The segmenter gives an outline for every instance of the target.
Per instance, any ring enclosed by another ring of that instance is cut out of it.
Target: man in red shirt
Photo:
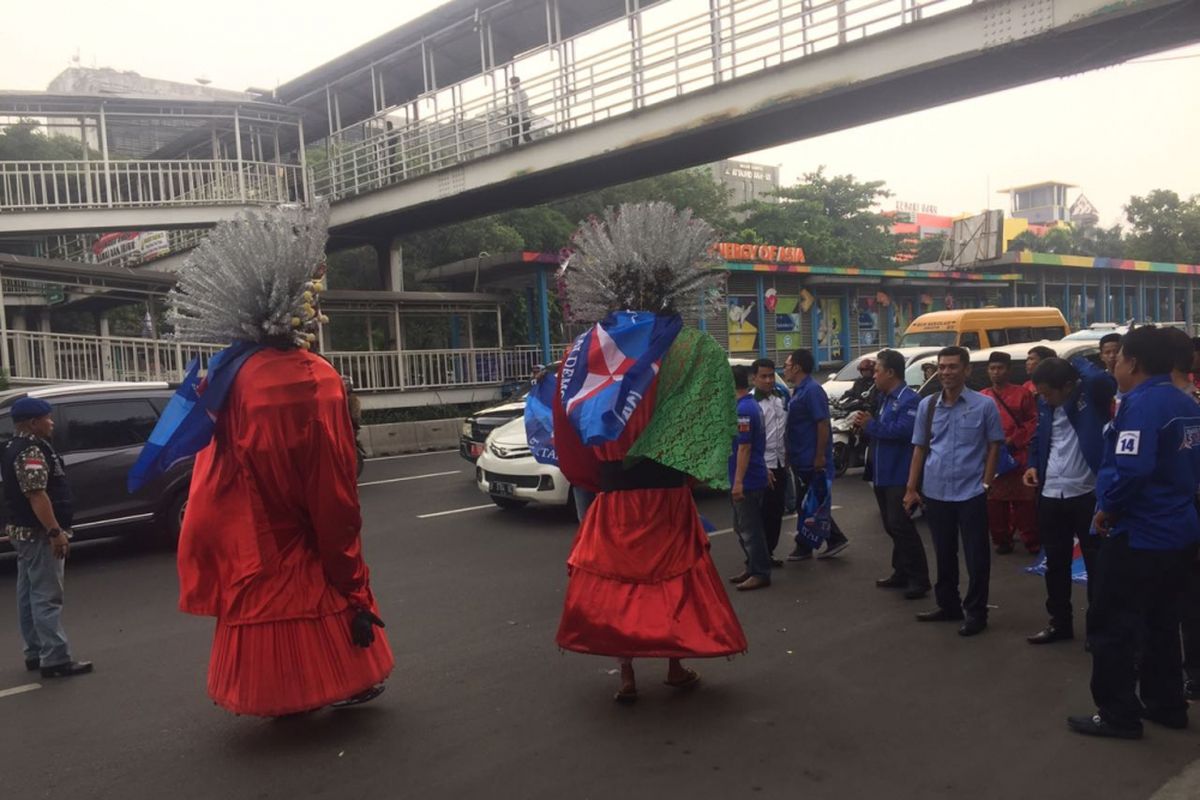
[[[1031,376],[1039,363],[1046,358],[1054,358],[1058,355],[1056,351],[1044,345],[1038,345],[1030,349],[1027,354],[1026,365],[1026,374]],[[1036,398],[1036,389],[1031,380],[1027,380],[1023,385],[1026,390]],[[1035,412],[1036,410],[1036,400],[1035,402]]]
[[[1018,533],[1028,552],[1035,553],[1040,551],[1036,522],[1035,493],[1023,483],[1021,477],[1027,465],[1028,447],[1036,431],[1037,421],[1037,409],[1034,395],[1022,387],[1009,382],[1011,359],[1009,354],[997,351],[989,356],[988,371],[992,386],[981,391],[996,403],[1005,435],[1005,445],[1019,467],[996,478],[990,486],[988,498],[988,513],[991,536],[997,553],[1005,554],[1013,552],[1014,533]]]

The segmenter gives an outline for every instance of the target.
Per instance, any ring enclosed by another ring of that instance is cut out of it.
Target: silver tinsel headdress
[[[710,268],[720,259],[712,252],[716,237],[713,228],[688,210],[678,211],[666,202],[632,203],[609,209],[600,217],[589,218],[572,237],[573,251],[564,264],[561,283],[566,295],[565,309],[570,320],[592,323],[617,310],[637,310],[658,313],[687,313],[709,304],[719,305],[719,290],[726,280],[723,272]]]
[[[168,300],[171,306],[167,319],[179,339],[198,342],[228,343],[239,340],[307,348],[315,341],[317,328],[325,319],[318,310],[317,295],[324,290],[325,252],[328,222],[328,205],[322,204],[312,209],[290,206],[247,212],[232,220],[218,224],[186,260]]]

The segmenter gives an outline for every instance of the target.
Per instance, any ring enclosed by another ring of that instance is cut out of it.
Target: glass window
[[[971,331],[962,333],[958,344],[964,348],[976,350],[980,348],[980,341],[978,332]]]
[[[899,347],[944,347],[954,345],[957,335],[954,331],[923,331],[904,334],[900,342]]]
[[[157,421],[157,414],[147,399],[71,404],[62,406],[60,413],[62,422],[61,440],[64,452],[120,448],[141,445],[147,440]]]
[[[1009,343],[1008,332],[1004,329],[993,329],[986,331],[990,346],[996,347],[1005,345]]]

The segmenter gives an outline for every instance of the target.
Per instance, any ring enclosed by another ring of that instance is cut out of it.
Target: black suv
[[[94,384],[66,384],[0,392],[0,446],[6,445],[14,433],[10,406],[23,396],[41,398],[52,405],[55,424],[52,444],[63,459],[74,497],[75,512],[72,530],[76,540],[114,536],[126,532],[126,528],[153,526],[171,543],[178,539],[192,471],[192,459],[181,462],[131,495],[126,489],[126,477],[174,391],[167,383],[98,383]],[[6,507],[1,517],[8,518]]]

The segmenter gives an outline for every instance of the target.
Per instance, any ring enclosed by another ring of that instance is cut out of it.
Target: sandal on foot
[[[636,688],[630,691],[623,688],[614,695],[614,701],[620,704],[631,704],[636,702],[638,698],[638,693]]]
[[[379,684],[349,698],[331,704],[331,708],[345,708],[358,705],[369,702],[375,699],[383,693],[386,688],[385,684]]]
[[[687,674],[683,679],[675,681],[669,680],[664,681],[665,685],[675,689],[690,689],[697,685],[700,681],[700,676],[696,671],[689,669],[685,669]]]

